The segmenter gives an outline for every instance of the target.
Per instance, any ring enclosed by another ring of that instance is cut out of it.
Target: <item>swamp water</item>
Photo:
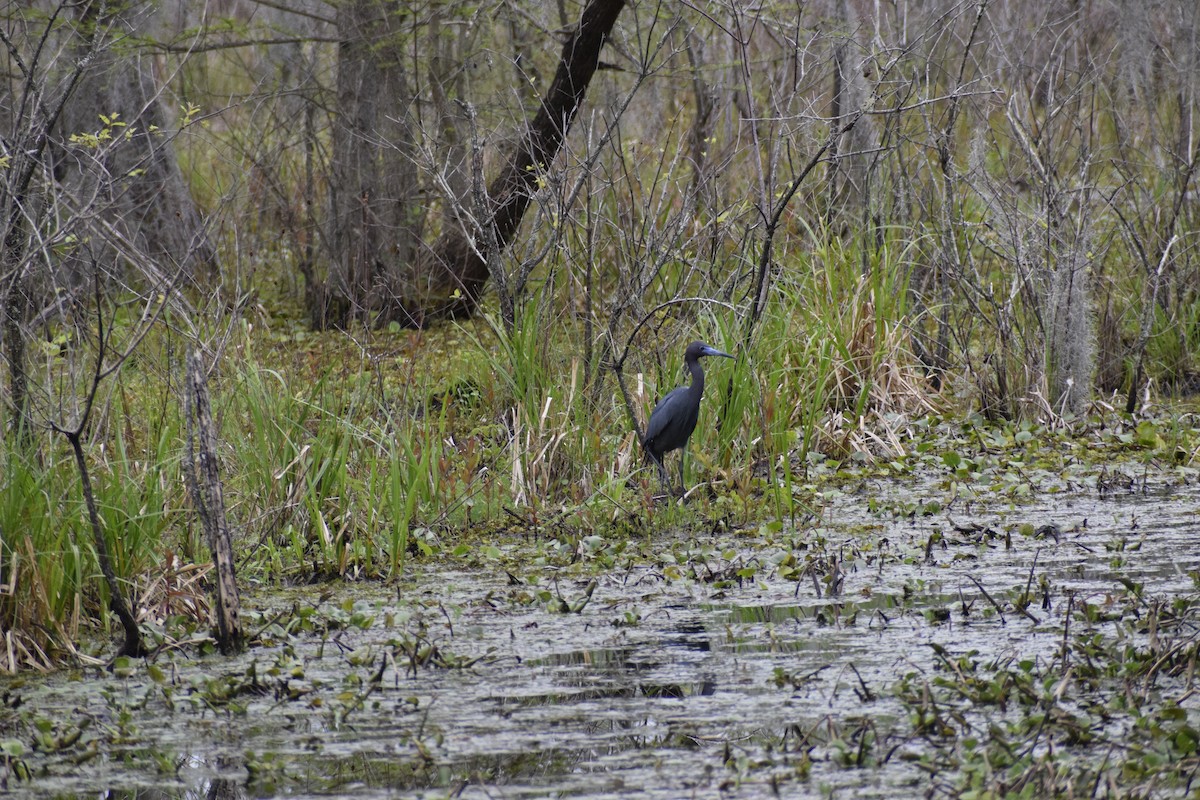
[[[1165,645],[1142,620],[1179,598],[1194,598],[1200,561],[1200,486],[1165,476],[1112,490],[1100,482],[1015,501],[958,503],[929,514],[914,484],[937,497],[935,483],[876,481],[822,498],[819,517],[789,528],[665,535],[629,543],[602,568],[594,563],[612,544],[585,538],[578,558],[562,557],[548,541],[513,543],[491,566],[482,558],[469,569],[410,564],[421,575],[398,589],[372,584],[309,588],[259,601],[261,642],[237,659],[169,652],[109,673],[95,670],[1,682],[0,739],[19,738],[25,753],[0,769],[7,791],[19,796],[192,797],[331,796],[384,797],[817,797],[892,798],[954,795],[966,785],[970,741],[1032,712],[1015,701],[959,708],[913,700],[949,686],[957,699],[986,689],[983,665],[1050,677],[1079,669],[1093,656],[1064,657],[1066,641],[1084,633],[1134,649],[1190,642],[1193,662],[1200,619],[1195,610]],[[1103,770],[1137,719],[1106,713],[1087,716],[1091,697],[1072,689],[1070,702],[1090,735],[1062,742],[1033,728],[1025,760],[1074,748],[1072,758]],[[1162,673],[1152,697],[1181,710],[1173,718],[1190,731],[1200,725],[1200,697],[1192,695],[1190,671]],[[1097,692],[1120,682],[1121,653],[1113,651],[1117,672],[1097,679]],[[1167,797],[1189,790],[1178,782],[1164,785]],[[39,729],[53,745],[30,747]]]

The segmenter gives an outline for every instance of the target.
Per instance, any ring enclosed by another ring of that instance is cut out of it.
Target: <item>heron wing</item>
[[[672,390],[659,401],[651,413],[646,430],[645,442],[648,446],[655,442],[674,421],[677,414],[672,413],[671,409],[687,391],[687,387],[679,387]]]

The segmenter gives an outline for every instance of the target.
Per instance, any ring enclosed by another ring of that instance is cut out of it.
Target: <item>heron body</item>
[[[697,424],[699,409],[705,383],[705,373],[698,360],[707,356],[734,357],[699,341],[693,341],[685,350],[685,364],[692,377],[691,385],[674,388],[660,400],[650,415],[643,444],[648,457],[657,464],[665,480],[664,456],[673,450],[685,448]],[[680,458],[680,481],[683,485],[683,454]]]

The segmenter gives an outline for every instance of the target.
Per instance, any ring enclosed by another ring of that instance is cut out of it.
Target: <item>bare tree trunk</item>
[[[546,169],[559,150],[598,67],[600,53],[626,0],[591,0],[583,11],[580,23],[563,48],[557,72],[524,139],[509,156],[502,170],[489,186],[490,222],[494,230],[494,239],[501,250],[510,244],[530,203],[532,192],[540,171]],[[423,261],[418,279],[425,284],[417,287],[417,306],[409,312],[410,322],[419,326],[439,318],[470,316],[477,307],[490,273],[486,242],[493,238],[480,231],[455,227],[444,231],[430,254]]]
[[[351,0],[338,6],[337,20],[341,38],[338,50],[338,113],[334,116],[332,177],[330,189],[330,229],[331,265],[327,293],[316,293],[329,305],[309,311],[322,325],[341,325],[355,319],[372,325],[400,300],[402,279],[420,241],[422,216],[419,206],[414,151],[415,134],[409,117],[412,92],[404,63],[400,4],[393,0]]]
[[[536,86],[541,84],[542,77],[532,56],[537,43],[527,19],[515,9],[515,3],[510,0],[505,5],[508,32],[512,50],[512,61],[514,69],[515,91],[522,101],[531,105],[537,101]]]
[[[62,160],[55,167],[60,180],[81,208],[100,199],[111,208],[105,213],[125,238],[149,256],[168,276],[181,266],[187,274],[195,274],[199,267],[215,268],[215,256],[201,216],[180,169],[174,145],[173,121],[162,99],[153,55],[135,50],[106,50],[86,73],[73,100],[65,109],[59,126],[64,139],[110,129],[113,145],[92,150],[70,146],[57,151]],[[111,16],[98,18],[98,3],[85,4],[81,13],[82,24],[103,27],[114,26],[143,33],[152,28],[156,11],[153,3],[137,2],[123,6]],[[58,288],[86,288],[93,253],[66,265],[67,274],[52,276]],[[94,162],[92,155],[98,155],[102,163]]]
[[[830,201],[825,215],[834,232],[842,232],[859,223],[870,203],[868,178],[875,138],[871,116],[862,119],[835,142],[829,156],[828,188]],[[864,70],[869,73],[870,39],[863,26],[871,14],[858,6],[863,5],[850,0],[842,0],[837,5],[837,19],[842,30],[834,52],[831,116],[836,126],[868,102],[870,90]]]
[[[461,110],[457,110],[451,98],[463,99],[466,95],[463,77],[462,60],[466,55],[462,32],[467,26],[458,26],[460,33],[452,33],[453,28],[443,25],[442,14],[435,12],[429,24],[429,83],[435,115],[440,174],[438,180],[443,192],[442,227],[447,229],[464,224],[461,214],[471,190],[472,169],[471,155],[468,151],[465,118]]]
[[[684,33],[684,46],[691,72],[695,106],[695,112],[688,140],[692,169],[692,184],[703,199],[708,210],[716,207],[715,196],[716,192],[711,180],[713,171],[708,157],[712,139],[718,93],[717,89],[706,77],[706,70],[710,67],[706,61],[704,41],[693,28]]]

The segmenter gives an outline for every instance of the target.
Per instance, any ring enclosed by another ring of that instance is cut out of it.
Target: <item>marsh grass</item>
[[[0,551],[0,574],[4,575],[0,598],[0,616],[4,621],[5,646],[0,665],[12,671],[22,666],[47,667],[64,653],[75,653],[82,628],[96,624],[109,632],[108,588],[100,577],[95,552],[87,529],[79,483],[68,451],[51,441],[32,458],[7,438],[2,452],[5,479],[0,485],[0,532],[5,533]],[[165,436],[146,442],[144,453],[131,453],[124,420],[111,427],[110,447],[90,447],[93,486],[103,530],[118,578],[135,593],[135,604],[152,594],[146,587],[168,548],[179,547],[188,537],[176,514],[182,496],[171,476],[177,469],[178,459]],[[127,416],[131,411],[118,401],[109,412],[114,417]]]
[[[69,480],[70,466],[48,457],[39,463],[30,460],[9,438],[3,451],[5,479],[0,490],[0,532],[4,533],[2,556],[3,585],[0,589],[0,611],[6,621],[3,654],[5,669],[12,671],[23,666],[47,667],[53,662],[55,642],[75,640],[82,617],[82,598],[86,585],[84,560],[67,527],[59,523],[57,489]],[[25,533],[20,539],[14,535],[18,530]]]
[[[644,419],[658,396],[683,381],[682,345],[699,337],[737,356],[708,365],[709,384],[689,453],[686,499],[664,497],[655,472],[647,469],[610,371],[587,372],[582,324],[555,300],[535,296],[518,305],[511,328],[491,316],[435,332],[329,333],[296,341],[263,325],[242,325],[211,383],[241,581],[281,584],[343,579],[402,579],[424,560],[487,551],[501,535],[555,539],[564,558],[578,558],[601,541],[716,525],[747,526],[792,520],[805,511],[812,464],[902,459],[930,429],[919,418],[953,409],[956,399],[936,393],[909,351],[909,332],[918,322],[906,303],[915,250],[897,230],[878,238],[833,237],[810,229],[806,247],[787,253],[761,324],[747,344],[736,309],[713,303],[652,327],[631,368],[637,411]],[[179,403],[145,375],[165,367],[148,357],[130,363],[88,446],[105,533],[116,556],[118,576],[132,591],[138,619],[162,640],[206,622],[207,548],[200,542],[178,471],[184,436]],[[62,447],[46,436],[32,457],[4,439],[5,478],[0,486],[0,611],[6,628],[2,668],[48,667],[65,658],[87,658],[75,648],[85,630],[107,628],[102,582],[86,536],[77,477]],[[1194,461],[1198,446],[1185,428],[1152,436],[1152,446]],[[169,353],[152,335],[143,352]]]
[[[386,553],[389,575],[399,577],[411,546],[418,555],[431,555],[431,543],[424,539],[412,540],[413,526],[421,522],[432,523],[434,517],[441,521],[454,508],[472,508],[472,473],[477,462],[473,456],[473,448],[465,448],[460,462],[457,451],[444,447],[448,432],[449,405],[443,405],[438,414],[428,421],[433,428],[412,425],[410,420],[391,418],[385,432],[387,438],[381,449],[387,469],[385,491],[380,492],[376,483],[370,496],[387,498],[372,521],[372,529],[386,531]],[[439,511],[439,501],[448,500],[445,509]],[[375,475],[379,462],[372,462],[370,468]]]
[[[546,290],[519,303],[511,327],[491,315],[443,333],[330,334],[280,342],[270,325],[242,325],[212,381],[228,503],[236,537],[239,576],[244,580],[290,583],[333,579],[402,578],[415,560],[486,544],[493,532],[554,536],[578,543],[590,535],[650,534],[668,527],[703,525],[707,516],[747,525],[764,515],[787,519],[796,513],[794,481],[812,450],[838,455],[881,448],[871,429],[882,414],[925,408],[903,347],[905,249],[890,242],[865,256],[857,240],[791,256],[762,326],[749,346],[739,345],[741,323],[731,307],[715,305],[656,326],[639,355],[637,409],[643,420],[658,396],[683,381],[682,344],[701,337],[738,357],[707,365],[710,381],[689,452],[686,502],[662,498],[657,475],[648,470],[610,373],[587,374],[581,327]],[[146,377],[169,367],[169,351],[152,336],[123,373],[120,386],[88,445],[102,521],[120,579],[132,588],[142,623],[159,625],[173,616],[201,621],[208,608],[202,592],[207,561],[178,472],[184,435],[178,403]],[[4,540],[2,613],[13,640],[5,667],[46,666],[70,651],[82,627],[106,624],[104,588],[85,536],[76,477],[53,440],[41,442],[36,460],[24,457],[7,438],[0,529],[24,533]]]
[[[811,240],[818,243],[797,259],[794,271],[785,272],[756,350],[763,354],[763,366],[755,379],[763,394],[759,412],[766,449],[782,466],[779,456],[786,455],[786,473],[805,464],[809,453],[816,451],[841,459],[856,453],[867,457],[894,455],[901,449],[889,432],[895,422],[936,410],[947,402],[939,397],[910,353],[909,332],[913,322],[906,302],[913,250],[901,240],[897,231],[888,231],[882,242],[831,237],[811,230]]]

